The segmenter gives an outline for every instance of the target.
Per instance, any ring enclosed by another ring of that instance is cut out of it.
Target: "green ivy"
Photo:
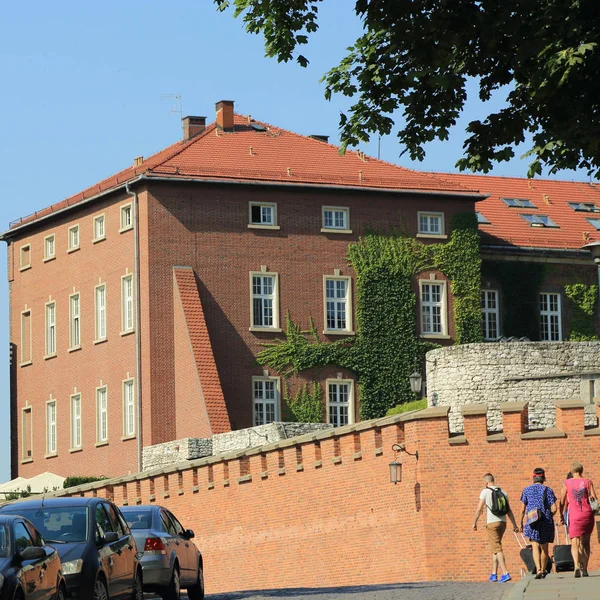
[[[63,483],[63,489],[77,486],[107,479],[107,477],[103,476],[68,476]]]
[[[598,285],[593,285],[587,286],[581,283],[574,284],[565,286],[565,294],[571,300],[573,313],[571,320],[571,331],[569,341],[593,341],[599,339],[595,326],[595,308],[598,297]]]
[[[480,303],[480,274],[479,239],[475,214],[465,214],[452,218],[450,241],[444,244],[423,244],[415,239],[398,235],[382,235],[370,233],[348,247],[348,259],[356,275],[357,300],[356,305],[357,336],[331,343],[320,340],[314,322],[310,319],[309,330],[303,331],[287,314],[285,339],[266,344],[257,357],[259,364],[268,366],[286,377],[317,366],[335,365],[352,371],[357,377],[360,396],[360,415],[362,419],[382,417],[392,407],[414,399],[409,384],[409,375],[422,365],[426,352],[438,346],[421,340],[417,334],[416,301],[413,285],[416,276],[424,270],[437,268],[451,279],[451,289],[454,299],[454,316],[457,343],[482,342]]]
[[[307,423],[318,423],[323,422],[324,405],[323,402],[323,391],[321,385],[317,382],[312,382],[310,392],[306,384],[297,390],[296,394],[292,397],[289,391],[289,387],[286,380],[285,385],[284,399],[294,422]]]
[[[404,403],[391,408],[387,411],[386,416],[391,416],[411,411],[422,410],[427,408],[427,398],[421,398]]]

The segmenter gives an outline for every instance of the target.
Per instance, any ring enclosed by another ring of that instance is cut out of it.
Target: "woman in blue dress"
[[[521,496],[523,507],[521,518],[521,529],[532,544],[533,557],[537,572],[535,577],[539,579],[545,577],[546,573],[545,568],[549,560],[548,545],[554,541],[554,533],[555,527],[553,518],[557,510],[557,499],[552,489],[544,485],[546,480],[544,469],[536,468],[533,473],[533,484],[524,489]],[[540,518],[533,523],[523,525],[526,513],[538,508],[540,512]]]

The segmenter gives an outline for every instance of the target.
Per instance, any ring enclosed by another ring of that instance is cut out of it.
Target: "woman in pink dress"
[[[575,577],[588,577],[588,563],[590,555],[590,541],[594,525],[594,514],[590,505],[590,499],[597,499],[592,480],[583,477],[583,466],[579,462],[574,462],[571,467],[573,477],[564,481],[561,492],[560,513],[561,524],[564,523],[564,511],[568,506],[568,531],[571,542],[571,550],[575,567]]]

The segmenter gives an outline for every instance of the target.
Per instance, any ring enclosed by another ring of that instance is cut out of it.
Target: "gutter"
[[[558,248],[536,247],[505,245],[489,245],[481,244],[480,247],[483,250],[493,251],[496,250],[508,251],[516,253],[520,252],[531,253],[539,253],[541,252],[549,254],[555,253],[560,254],[567,254],[569,253],[578,255],[584,257],[590,256],[590,251],[578,249]]]

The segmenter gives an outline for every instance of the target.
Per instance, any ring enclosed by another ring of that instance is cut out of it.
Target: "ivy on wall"
[[[396,235],[369,234],[349,246],[348,259],[356,274],[357,303],[356,308],[357,335],[331,343],[320,340],[313,319],[306,332],[287,315],[285,339],[266,344],[257,357],[258,363],[270,367],[285,377],[318,366],[334,365],[355,372],[359,386],[361,419],[383,417],[389,408],[413,399],[408,376],[422,364],[426,352],[438,346],[421,340],[417,333],[416,298],[413,288],[415,276],[428,269],[438,269],[451,279],[457,344],[482,341],[480,305],[480,261],[476,216],[472,214],[462,214],[452,218],[450,241],[444,244],[423,244],[415,239]]]
[[[286,380],[285,385],[284,400],[292,418],[290,419],[294,422],[307,423],[317,423],[323,421],[324,404],[323,403],[323,391],[321,385],[317,382],[312,382],[310,391],[306,384],[297,390],[296,394],[292,397]]]
[[[595,326],[595,309],[598,297],[598,285],[592,285],[588,286],[581,283],[574,284],[565,286],[565,294],[571,300],[572,311],[570,341],[591,341],[599,339]]]

